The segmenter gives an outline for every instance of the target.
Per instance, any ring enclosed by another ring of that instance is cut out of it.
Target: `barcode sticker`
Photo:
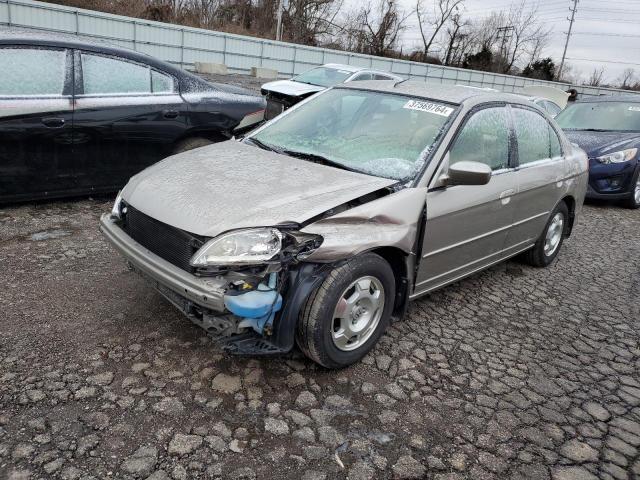
[[[435,114],[447,117],[449,117],[454,110],[453,108],[448,106],[431,102],[426,101],[414,100],[409,100],[404,106],[403,108],[421,111]]]

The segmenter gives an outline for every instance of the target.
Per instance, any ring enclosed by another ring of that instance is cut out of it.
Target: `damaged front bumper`
[[[285,353],[293,348],[295,340],[295,327],[299,313],[309,294],[323,282],[332,265],[305,262],[290,266],[281,286],[282,296],[278,302],[269,301],[271,310],[263,315],[259,314],[260,310],[254,301],[241,302],[264,292],[252,291],[247,294],[229,295],[229,279],[223,274],[216,276],[198,277],[175,266],[147,249],[128,236],[111,214],[104,214],[100,221],[100,230],[128,262],[131,267],[193,322],[205,330],[230,353],[251,355]],[[234,315],[232,311],[244,314],[244,318]],[[275,274],[271,273],[268,278],[273,279]]]
[[[100,221],[100,230],[110,242],[129,263],[133,269],[140,273],[147,279],[157,283],[156,287],[164,294],[169,291],[195,304],[210,310],[221,313],[225,312],[224,298],[227,281],[222,276],[214,277],[197,277],[177,267],[151,252],[129,237],[118,225],[110,214],[104,214]]]

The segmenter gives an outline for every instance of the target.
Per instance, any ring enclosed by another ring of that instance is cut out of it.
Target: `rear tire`
[[[202,147],[214,143],[213,141],[203,137],[192,137],[179,141],[174,148],[174,154],[185,152],[193,149]]]
[[[369,352],[377,342],[389,324],[394,305],[395,293],[395,278],[390,265],[381,257],[371,252],[352,258],[346,263],[333,269],[321,285],[310,294],[300,314],[297,325],[296,340],[299,347],[308,358],[327,368],[342,368],[357,362]]]
[[[556,207],[552,213],[541,235],[532,249],[524,253],[524,258],[526,262],[535,267],[541,268],[549,266],[557,256],[563,244],[565,233],[568,229],[569,215],[567,204],[562,200]]]

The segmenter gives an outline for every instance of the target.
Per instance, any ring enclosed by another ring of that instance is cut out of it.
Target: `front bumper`
[[[203,278],[197,277],[177,267],[151,252],[129,237],[117,224],[110,214],[103,214],[100,220],[100,229],[109,241],[129,263],[166,296],[167,289],[199,306],[218,312],[225,312],[224,297],[227,281],[222,277],[211,277]]]
[[[590,199],[605,200],[620,200],[628,198],[632,195],[632,192],[603,193],[598,192],[589,185],[586,194],[586,198]]]

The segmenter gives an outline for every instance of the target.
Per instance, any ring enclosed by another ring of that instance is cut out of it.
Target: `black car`
[[[572,103],[556,117],[556,121],[563,129],[569,139],[588,153],[590,165],[590,177],[587,198],[622,200],[627,207],[636,209],[640,207],[640,95],[624,95],[622,96],[605,96],[588,98]]]
[[[263,120],[265,101],[250,91],[228,85],[214,84],[169,64],[137,52],[98,43],[84,42],[77,38],[5,33],[0,38],[0,203],[69,195],[115,191],[123,186],[130,177],[150,165],[174,153],[229,138]]]

